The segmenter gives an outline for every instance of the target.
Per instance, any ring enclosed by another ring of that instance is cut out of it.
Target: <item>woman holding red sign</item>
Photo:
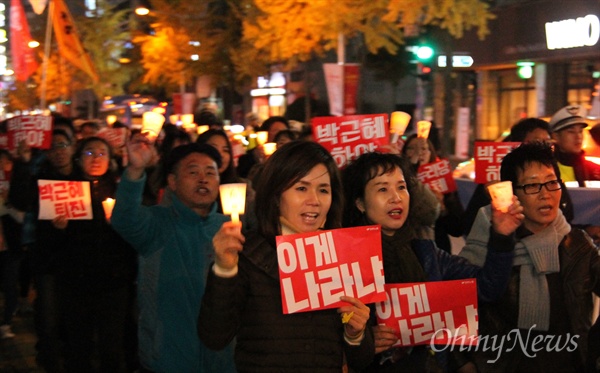
[[[481,267],[470,265],[467,261],[439,249],[433,240],[418,239],[413,219],[409,213],[410,209],[411,193],[414,189],[416,180],[408,162],[394,154],[366,153],[350,164],[343,172],[344,187],[346,194],[346,208],[344,225],[348,227],[377,224],[381,226],[383,264],[386,284],[408,283],[477,278],[479,300],[489,302],[502,294],[508,281],[513,255],[514,232],[523,219],[522,208],[517,199],[513,197],[513,204],[506,214],[495,210],[493,215],[489,253],[485,265]],[[412,372],[437,371],[432,368],[437,365],[441,372],[447,369],[446,353],[435,355],[429,345],[406,348],[392,348],[399,339],[393,328],[378,325],[373,327],[376,358],[366,371],[371,372],[403,371]]]
[[[315,143],[294,141],[281,147],[266,162],[256,189],[256,214],[258,226],[256,231],[250,231],[245,238],[240,232],[242,224],[230,222],[225,224],[213,239],[215,250],[215,262],[209,274],[199,316],[198,328],[200,339],[211,349],[221,349],[236,337],[235,360],[238,371],[266,371],[341,372],[344,364],[357,371],[366,367],[373,360],[375,348],[371,328],[366,328],[370,310],[359,299],[343,296],[339,299],[348,304],[339,308],[288,314],[283,313],[276,243],[276,236],[310,232],[341,227],[343,197],[341,193],[341,181],[335,161],[323,147]]]

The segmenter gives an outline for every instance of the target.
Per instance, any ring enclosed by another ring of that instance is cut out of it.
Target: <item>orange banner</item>
[[[51,0],[49,9],[52,15],[52,22],[58,45],[60,54],[76,67],[80,69],[90,76],[97,83],[99,79],[92,61],[82,45],[77,33],[74,21],[68,9],[63,0]]]

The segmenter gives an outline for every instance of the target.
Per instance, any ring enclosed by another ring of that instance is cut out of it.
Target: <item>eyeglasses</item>
[[[558,180],[553,180],[543,183],[534,183],[522,185],[518,185],[513,187],[514,188],[523,190],[525,194],[535,194],[540,193],[542,187],[545,187],[549,191],[556,191],[562,189],[561,181],[557,179]]]
[[[55,150],[56,149],[65,149],[69,147],[71,145],[68,143],[55,143],[57,144],[52,144],[52,145],[51,149]]]
[[[89,158],[93,157],[94,158],[104,158],[108,157],[108,155],[107,153],[103,153],[101,152],[95,153],[91,151],[83,151],[82,154],[83,157]]]

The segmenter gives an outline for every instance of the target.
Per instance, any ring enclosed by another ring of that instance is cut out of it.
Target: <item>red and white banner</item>
[[[355,64],[324,63],[324,72],[329,100],[331,114],[336,116],[357,114],[357,96],[360,73],[360,65]]]
[[[38,180],[39,200],[40,209],[38,218],[41,220],[51,220],[58,216],[64,216],[70,220],[90,220],[93,218],[91,202],[90,185],[88,181],[68,181],[46,180]]]
[[[385,284],[388,300],[376,304],[376,312],[378,324],[384,324],[394,329],[399,340],[397,346],[409,346],[435,343],[433,344],[477,345],[478,327],[477,296],[476,279],[459,280],[417,283],[393,284]]]
[[[285,314],[333,308],[337,308],[348,303],[340,301],[340,296],[348,296],[358,298],[365,304],[386,300],[382,259],[380,226],[364,226],[281,236],[276,237],[283,311]]]
[[[312,119],[313,135],[316,141],[328,150],[336,161],[338,167],[342,167],[362,154],[375,151],[378,147],[389,144],[388,114],[372,114],[370,115],[360,115],[337,117],[316,117]]]
[[[96,135],[97,136],[106,140],[114,150],[122,147],[126,144],[127,130],[126,128],[113,128],[105,127],[99,131]]]
[[[15,150],[20,142],[25,140],[26,144],[33,148],[50,149],[52,141],[53,119],[51,116],[34,115],[28,115],[26,116],[19,116],[8,119],[7,123],[8,147],[11,151]]]
[[[475,142],[474,154],[475,164],[475,183],[484,184],[493,181],[500,180],[500,168],[502,160],[505,155],[520,145],[520,142]]]
[[[20,0],[11,0],[10,13],[10,40],[12,65],[15,75],[17,81],[25,81],[38,69],[39,65],[35,56],[35,49],[29,47],[28,43],[32,40],[24,9]]]
[[[417,176],[420,181],[431,189],[445,194],[453,192],[457,190],[456,184],[452,175],[452,171],[451,166],[448,160],[445,159],[423,165],[419,167]]]

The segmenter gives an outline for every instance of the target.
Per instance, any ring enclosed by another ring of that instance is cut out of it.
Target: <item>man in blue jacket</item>
[[[174,148],[167,163],[168,186],[173,193],[172,204],[168,206],[142,206],[142,194],[146,179],[145,169],[152,161],[154,150],[152,145],[143,135],[137,135],[128,146],[129,164],[124,173],[116,194],[116,202],[111,220],[114,229],[133,245],[139,254],[138,297],[140,313],[138,329],[140,361],[143,372],[222,372],[235,371],[231,346],[222,352],[209,351],[200,341],[196,333],[198,315],[208,269],[213,254],[212,239],[223,223],[229,219],[225,216],[217,213],[215,201],[218,195],[220,154],[209,145],[189,144]]]

